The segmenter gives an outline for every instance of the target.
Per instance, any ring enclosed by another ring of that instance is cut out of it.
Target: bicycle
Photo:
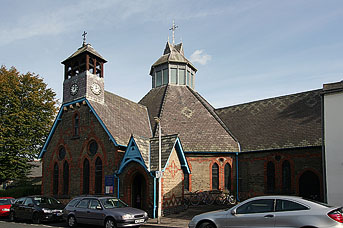
[[[236,203],[236,199],[234,195],[229,192],[223,192],[217,196],[216,201],[215,199],[216,204],[221,205],[225,205],[230,204],[232,205]]]

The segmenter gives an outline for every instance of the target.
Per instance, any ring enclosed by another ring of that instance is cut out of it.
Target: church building
[[[40,155],[43,162],[42,194],[66,200],[82,194],[109,194],[118,197],[129,205],[144,209],[151,217],[155,217],[158,203],[158,187],[161,180],[162,209],[165,214],[178,210],[181,206],[184,195],[190,192],[212,190],[230,190],[240,201],[256,195],[277,194],[287,194],[323,199],[322,140],[321,110],[322,106],[320,89],[216,109],[210,104],[195,90],[197,69],[184,55],[183,43],[175,44],[168,41],[160,58],[152,64],[150,72],[152,88],[138,103],[129,100],[105,90],[104,77],[115,77],[115,75],[104,75],[104,66],[107,61],[89,44],[85,43],[74,53],[64,61],[63,102]],[[161,164],[162,178],[159,171],[159,151],[161,151]]]

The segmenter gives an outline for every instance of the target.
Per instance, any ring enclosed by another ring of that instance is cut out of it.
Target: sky
[[[82,46],[82,32],[87,31],[86,41],[108,61],[105,65],[105,90],[109,91],[130,100],[137,102],[151,89],[150,67],[162,54],[168,38],[172,42],[172,33],[170,29],[174,20],[178,27],[175,32],[175,43],[183,43],[186,58],[190,60],[198,70],[195,81],[195,90],[216,108],[224,107],[321,88],[325,84],[341,81],[343,77],[343,1],[339,0],[216,0],[132,0],[128,1],[120,0],[0,0],[2,10],[0,16],[0,64],[9,68],[13,66],[22,73],[32,72],[43,78],[45,83],[56,92],[56,96],[62,103],[62,88],[64,77],[64,66],[60,63]]]

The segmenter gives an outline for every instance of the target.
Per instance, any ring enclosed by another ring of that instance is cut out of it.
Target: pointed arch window
[[[79,115],[77,114],[75,114],[74,119],[74,136],[79,136]]]
[[[57,195],[58,193],[59,172],[59,168],[57,162],[54,164],[53,179],[53,195]]]
[[[63,195],[68,195],[69,191],[69,165],[67,161],[65,161],[63,165]]]
[[[212,189],[219,189],[219,167],[217,163],[214,163],[212,167]]]
[[[275,190],[275,164],[271,161],[267,163],[267,192],[270,193],[274,192]]]
[[[285,160],[282,165],[282,187],[283,193],[290,193],[291,189],[291,171],[290,162],[287,160]]]
[[[83,190],[83,194],[89,194],[89,189],[90,173],[90,168],[88,159],[85,159],[83,163]]]
[[[102,161],[99,157],[96,159],[95,166],[95,193],[97,194],[102,193]]]
[[[224,168],[225,185],[225,187],[226,190],[231,190],[231,165],[228,163],[227,163]]]

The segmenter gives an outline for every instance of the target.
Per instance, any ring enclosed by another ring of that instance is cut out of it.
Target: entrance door
[[[134,177],[132,183],[132,198],[131,196],[132,201],[132,205],[133,207],[142,209],[143,207],[143,203],[145,199],[146,189],[146,182],[143,175],[139,173],[137,173]]]
[[[305,198],[316,200],[320,201],[319,200],[321,199],[320,194],[320,183],[319,179],[317,175],[311,171],[305,171],[301,176],[299,180],[299,195]]]

